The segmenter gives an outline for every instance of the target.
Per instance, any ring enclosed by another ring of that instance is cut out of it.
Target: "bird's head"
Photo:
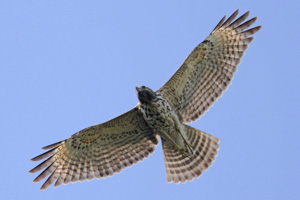
[[[141,104],[146,104],[157,99],[157,95],[154,91],[149,88],[145,86],[137,86],[136,88],[136,92],[139,100]]]

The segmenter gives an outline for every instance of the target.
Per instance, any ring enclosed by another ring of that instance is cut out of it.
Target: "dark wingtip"
[[[46,190],[49,186],[45,186],[45,184],[43,184],[40,189],[40,191]]]
[[[41,148],[44,150],[46,150],[54,148],[58,146],[62,143],[62,141],[58,141],[60,142],[57,142],[53,144],[43,147]]]
[[[230,25],[231,22],[237,17],[239,13],[239,9],[237,9],[234,13],[230,15],[226,21],[222,24],[222,27],[228,27],[226,26]]]
[[[257,17],[253,17],[251,20],[255,21],[252,23],[256,22],[256,21],[258,17],[256,16]]]
[[[250,14],[250,10],[249,10],[242,15],[244,15],[248,17]]]
[[[35,178],[32,182],[34,183],[39,182],[39,180],[38,182]]]
[[[41,160],[37,158],[40,156],[36,156],[36,157],[29,159],[32,161],[38,161]]]
[[[46,189],[46,188],[42,186],[40,189],[40,191],[42,191]]]
[[[222,25],[226,18],[226,14],[219,22],[213,30],[212,32],[213,32],[222,26]]]
[[[252,29],[255,29],[255,33],[259,31],[262,27],[262,25],[260,25]]]

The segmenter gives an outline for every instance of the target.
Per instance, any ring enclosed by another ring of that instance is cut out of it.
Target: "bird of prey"
[[[73,182],[103,178],[119,172],[123,169],[141,161],[153,153],[160,137],[162,144],[167,180],[169,182],[184,183],[200,176],[212,163],[217,155],[219,139],[216,137],[185,124],[199,119],[206,112],[228,87],[248,46],[254,40],[251,36],[260,30],[261,26],[248,28],[256,21],[257,16],[245,22],[249,15],[249,11],[235,20],[238,14],[238,9],[225,21],[226,16],[224,16],[207,38],[192,51],[172,77],[159,89],[154,91],[144,86],[135,87],[139,102],[133,109],[109,121],[86,128],[74,134],[70,138],[42,148],[49,151],[31,159],[35,161],[45,160],[29,172],[34,173],[47,168],[35,178],[35,183],[49,176],[45,183],[41,186],[41,190],[46,189],[55,181],[54,187]]]

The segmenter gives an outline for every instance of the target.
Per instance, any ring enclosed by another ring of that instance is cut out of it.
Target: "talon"
[[[189,151],[188,150],[180,149],[181,154],[185,157],[187,157],[191,155]]]
[[[187,150],[185,151],[190,155],[194,155],[194,153],[193,149],[191,145],[185,141],[185,145]]]
[[[180,133],[181,136],[184,141],[185,146],[187,154],[190,155],[194,155],[193,149],[190,143],[188,143],[188,141],[184,138],[182,134]]]

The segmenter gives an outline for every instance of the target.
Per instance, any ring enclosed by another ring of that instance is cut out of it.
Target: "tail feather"
[[[204,170],[207,170],[209,166],[211,166],[216,157],[219,146],[219,140],[218,138],[196,129],[189,126],[185,124],[186,130],[186,139],[190,144],[193,149],[193,154],[189,156],[185,155],[177,148],[169,143],[163,141],[162,143],[164,156],[167,179],[168,182],[173,182],[177,183],[181,182],[184,183],[200,176]]]

